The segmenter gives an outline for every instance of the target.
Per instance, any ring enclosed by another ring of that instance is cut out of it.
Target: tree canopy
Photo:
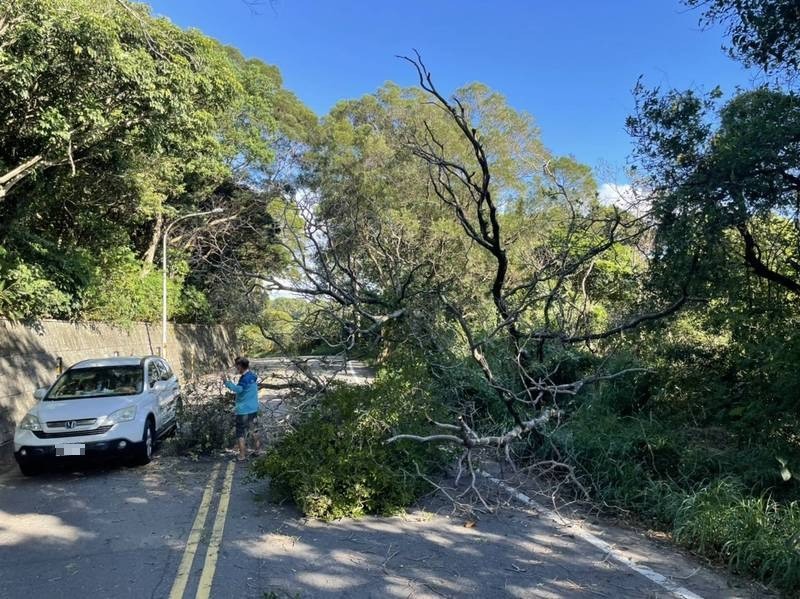
[[[150,294],[155,284],[151,269],[166,222],[177,215],[218,206],[227,214],[209,227],[221,231],[246,212],[253,237],[239,236],[239,243],[262,243],[254,238],[268,238],[272,226],[265,203],[275,181],[277,149],[304,142],[316,119],[291,93],[282,88],[279,70],[258,60],[249,59],[194,30],[182,30],[164,19],[151,17],[147,6],[122,0],[11,0],[0,7],[0,167],[0,274],[6,306],[16,306],[6,315],[71,317],[82,314],[111,319],[152,318],[158,302]],[[187,276],[192,279],[183,299],[172,307],[176,314],[207,319],[215,313],[204,297],[213,292],[202,280],[183,267],[172,274],[177,293]],[[175,258],[192,262],[210,253],[199,235],[183,236]],[[121,312],[114,289],[140,286],[151,290],[130,296],[139,298]],[[266,190],[260,195],[246,192],[254,184]]]
[[[732,44],[731,54],[749,64],[754,64],[768,71],[797,70],[800,65],[800,5],[794,0],[685,0],[687,5],[704,9],[704,20],[708,23],[718,22],[727,25]]]

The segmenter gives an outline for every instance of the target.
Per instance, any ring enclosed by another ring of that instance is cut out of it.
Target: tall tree
[[[150,277],[165,224],[177,214],[205,208],[216,202],[227,207],[226,219],[213,225],[230,227],[245,208],[237,194],[223,193],[238,186],[261,186],[276,180],[277,155],[289,153],[316,120],[291,93],[284,90],[277,68],[249,59],[198,32],[181,30],[166,20],[152,17],[147,6],[125,0],[10,0],[0,6],[0,244],[0,276],[10,297],[17,293],[22,315],[76,316],[87,310],[103,318],[103,306],[96,303],[114,301],[96,287],[115,288],[113,277],[132,276],[138,270],[143,281]],[[197,238],[175,229],[175,247],[183,258],[204,255]],[[119,281],[120,289],[136,283]],[[205,287],[197,276],[192,283]],[[41,287],[32,301],[34,286]],[[134,316],[145,317],[150,308]]]
[[[769,72],[780,71],[796,71],[800,66],[800,4],[795,0],[684,0],[688,6],[701,8],[704,12],[704,20],[708,23],[718,22],[727,25],[732,45],[730,51],[733,56],[744,60],[746,64],[756,65]]]
[[[530,116],[512,110],[500,95],[480,85],[467,86],[449,100],[438,91],[421,61],[413,60],[420,76],[420,89],[405,90],[391,85],[368,97],[338,105],[322,124],[320,136],[305,159],[303,193],[285,197],[279,221],[283,223],[281,242],[291,267],[279,277],[249,273],[271,289],[306,298],[309,308],[298,325],[310,339],[344,355],[374,344],[384,353],[410,349],[423,358],[431,374],[453,397],[454,422],[440,423],[441,433],[423,438],[400,435],[394,438],[461,443],[468,459],[477,448],[509,450],[516,441],[531,437],[546,445],[551,419],[560,417],[565,398],[573,397],[589,384],[626,374],[599,367],[587,374],[561,368],[573,348],[589,346],[602,355],[621,333],[675,313],[688,299],[681,290],[668,302],[660,302],[635,286],[637,263],[646,267],[646,256],[634,246],[650,228],[647,220],[599,203],[591,171],[569,159],[552,156],[543,146]],[[630,275],[615,291],[626,289],[631,299],[609,314],[596,309],[604,292],[601,281],[615,271]],[[466,385],[478,377],[490,405],[476,409]],[[285,327],[271,328],[265,322],[264,333],[281,348]],[[325,388],[331,378],[307,372],[315,389]],[[487,411],[500,415],[500,423],[486,421]]]
[[[658,90],[639,89],[638,113],[628,120],[629,129],[638,142],[637,155],[651,176],[654,189],[654,206],[660,222],[657,250],[671,267],[700,259],[706,275],[714,276],[721,253],[730,247],[722,241],[730,232],[739,237],[739,253],[743,262],[756,275],[797,294],[800,290],[800,202],[800,176],[800,99],[795,94],[764,88],[740,94],[718,109],[713,96],[704,99],[693,92],[670,92],[662,96]],[[773,247],[776,233],[761,226],[770,219],[787,234],[781,238],[788,243],[779,249]]]
[[[687,277],[690,264],[701,277],[700,283],[717,281],[717,292],[724,288],[725,271],[719,265],[729,262],[730,253],[757,278],[795,296],[800,292],[800,116],[800,97],[788,86],[767,86],[740,92],[724,103],[720,89],[705,95],[692,91],[671,91],[649,90],[640,84],[636,87],[637,111],[628,121],[629,130],[637,141],[636,158],[650,178],[659,226],[655,249],[670,279],[680,271]],[[791,0],[687,0],[686,4],[704,9],[704,21],[727,23],[735,56],[765,69],[791,76],[796,72],[800,55],[800,4]]]

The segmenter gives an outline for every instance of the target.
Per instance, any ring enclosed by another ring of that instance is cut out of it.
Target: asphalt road
[[[361,361],[351,360],[345,364],[342,360],[337,358],[317,357],[308,356],[297,358],[305,363],[312,372],[322,376],[334,376],[338,379],[354,383],[360,383],[369,379],[372,375],[371,369]],[[298,374],[297,370],[289,359],[280,357],[251,359],[251,368],[265,381],[269,381],[276,377],[276,382],[294,375]]]
[[[0,599],[184,598],[375,597],[421,597],[653,598],[677,596],[617,559],[620,554],[659,573],[694,597],[709,599],[765,596],[636,533],[596,523],[590,529],[613,549],[602,549],[586,541],[583,535],[514,503],[474,524],[452,515],[449,503],[433,497],[404,517],[375,518],[326,524],[303,519],[293,508],[268,502],[266,482],[248,480],[246,467],[222,459],[199,461],[158,455],[152,463],[142,468],[65,466],[38,477],[26,479],[13,470],[0,476]],[[495,488],[499,500],[508,500],[510,494]],[[261,364],[262,368],[279,368],[275,363]]]
[[[13,472],[0,479],[0,597],[11,599],[166,598],[367,597],[595,597],[626,598],[675,596],[613,559],[609,555],[534,513],[510,507],[469,527],[463,519],[449,516],[446,504],[435,502],[404,517],[376,518],[327,524],[302,519],[291,507],[274,505],[265,499],[266,483],[247,480],[245,467],[227,462],[160,457],[146,467],[131,469],[120,467],[56,471],[28,480]],[[619,530],[604,537],[644,563],[671,575],[700,598],[753,597],[746,588],[730,588],[724,577],[705,570],[684,557],[632,535],[621,539]]]

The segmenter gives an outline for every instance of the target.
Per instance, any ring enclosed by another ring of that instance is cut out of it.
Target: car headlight
[[[18,428],[21,430],[37,431],[41,431],[42,427],[38,417],[32,414],[27,414],[23,419]]]
[[[128,406],[128,407],[118,410],[107,416],[106,421],[111,424],[117,424],[122,422],[133,421],[136,415],[136,406]]]

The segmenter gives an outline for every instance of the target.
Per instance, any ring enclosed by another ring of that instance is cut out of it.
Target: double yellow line
[[[214,488],[220,472],[220,464],[216,464],[213,469],[208,483],[205,488],[197,514],[189,534],[182,558],[168,599],[182,599],[191,573],[191,567],[195,557],[211,504]],[[215,518],[195,599],[209,599],[223,534],[230,497],[235,464],[231,462],[227,467],[217,511]]]

